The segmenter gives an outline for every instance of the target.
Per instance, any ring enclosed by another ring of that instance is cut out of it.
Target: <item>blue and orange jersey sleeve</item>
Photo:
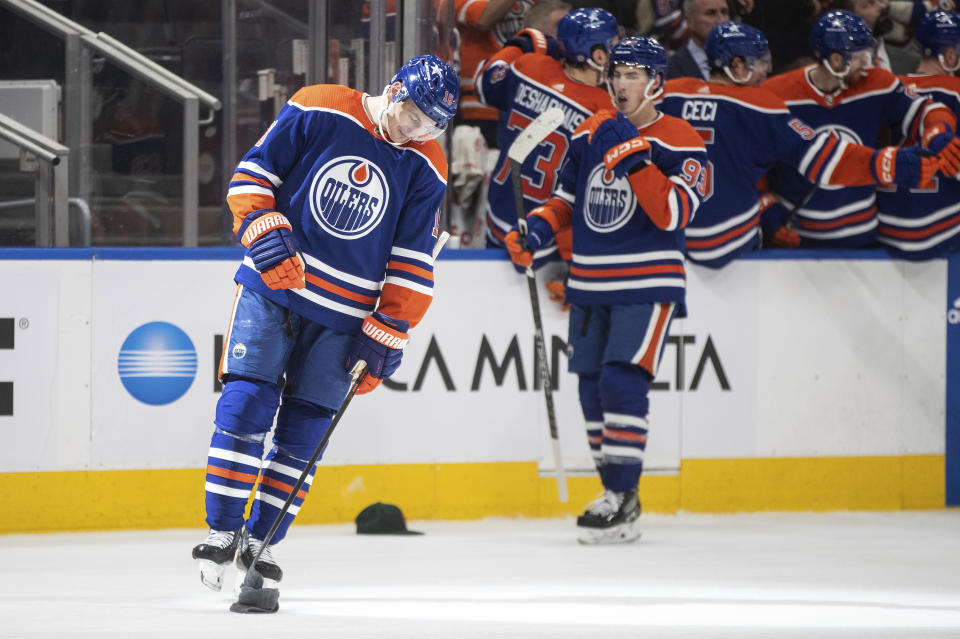
[[[439,217],[447,180],[447,166],[445,157],[438,143],[433,141],[426,144],[408,147],[424,157],[423,170],[415,179],[418,186],[408,198],[398,224],[386,269],[386,275],[380,296],[378,311],[394,318],[407,321],[412,329],[420,322],[432,301],[434,282],[434,266],[433,249],[439,233]]]
[[[638,131],[651,145],[651,155],[652,163],[630,174],[628,180],[639,203],[653,223],[662,230],[669,231],[685,228],[693,218],[700,204],[704,188],[704,168],[707,164],[706,148],[701,137],[690,124],[678,118],[664,115],[657,122]]]
[[[513,96],[511,66],[516,60],[525,54],[517,47],[509,46],[503,48],[491,57],[480,67],[474,80],[474,84],[477,96],[482,103],[500,110],[508,110]]]

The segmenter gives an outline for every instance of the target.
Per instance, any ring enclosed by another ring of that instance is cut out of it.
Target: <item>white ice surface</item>
[[[469,522],[410,522],[426,536],[356,536],[349,525],[295,527],[275,552],[285,572],[277,615],[238,615],[227,611],[234,592],[213,593],[202,586],[189,550],[206,535],[200,530],[0,536],[0,637],[108,637],[219,638],[335,637],[480,639],[489,637],[578,638],[635,637],[960,637],[960,510],[930,512],[644,516],[644,536],[638,544],[587,548],[575,544],[572,520],[495,519]]]

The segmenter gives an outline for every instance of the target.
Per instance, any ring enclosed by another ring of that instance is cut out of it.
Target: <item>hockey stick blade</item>
[[[551,107],[528,124],[511,145],[508,152],[508,158],[520,165],[538,145],[554,130],[564,121],[564,112],[558,107]]]
[[[433,259],[436,259],[439,254],[449,238],[450,238],[450,233],[446,231],[442,231],[436,241],[433,249],[432,254]]]

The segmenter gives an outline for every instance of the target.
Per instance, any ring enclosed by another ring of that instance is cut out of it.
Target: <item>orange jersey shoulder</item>
[[[912,85],[922,89],[941,89],[956,93],[960,93],[960,76],[946,75],[906,75],[898,77],[904,85]]]
[[[803,68],[797,69],[772,77],[761,83],[760,87],[766,89],[787,102],[794,99],[810,98],[814,98],[816,94],[810,86],[806,78],[806,73],[812,66],[808,66]]]
[[[705,150],[705,145],[703,139],[690,123],[680,118],[661,113],[661,116],[652,123],[640,129],[638,134],[644,137],[655,138],[667,145],[679,148]]]
[[[617,119],[617,112],[613,109],[602,109],[582,121],[573,134],[573,138],[585,133],[592,135],[601,123],[608,119]]]
[[[312,85],[300,88],[288,101],[306,110],[313,109],[323,109],[336,110],[350,116],[372,133],[374,128],[363,108],[363,93],[341,85]]]
[[[606,89],[581,83],[571,79],[564,72],[561,62],[544,54],[536,53],[530,53],[519,56],[513,63],[514,71],[533,83],[542,85],[561,94],[592,112],[596,112],[602,109],[615,109],[612,99]]]

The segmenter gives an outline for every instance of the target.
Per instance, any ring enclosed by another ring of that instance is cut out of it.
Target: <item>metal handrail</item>
[[[38,246],[65,246],[69,245],[68,212],[68,177],[70,148],[0,113],[0,137],[33,154],[46,163],[38,165],[36,169],[37,176],[35,181],[36,225],[36,241]],[[51,215],[50,202],[51,198],[53,202]]]
[[[0,113],[0,136],[15,145],[26,150],[47,162],[55,166],[59,164],[62,157],[69,156],[69,148]]]
[[[77,23],[34,0],[0,0],[0,5],[6,6],[41,26],[52,30],[64,37],[70,35],[79,35],[87,45],[139,77],[148,83],[155,85],[182,101],[189,97],[195,97],[201,103],[214,110],[222,108],[219,99],[173,73],[125,44],[103,32],[97,33]]]

